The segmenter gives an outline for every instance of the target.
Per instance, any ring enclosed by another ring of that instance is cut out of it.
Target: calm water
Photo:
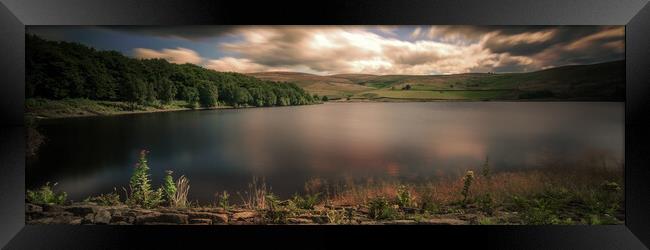
[[[27,185],[32,188],[48,181],[55,182],[76,201],[88,196],[112,191],[114,187],[126,186],[140,149],[150,150],[149,161],[155,186],[159,185],[165,169],[174,170],[176,175],[185,174],[190,180],[190,199],[211,202],[216,191],[245,191],[252,175],[265,176],[274,193],[286,196],[303,190],[304,182],[311,177],[339,178],[352,177],[399,178],[406,181],[415,181],[446,174],[458,174],[467,169],[480,167],[487,156],[494,169],[532,168],[542,165],[549,159],[569,162],[589,155],[604,156],[619,165],[623,160],[624,132],[624,103],[559,103],[458,102],[454,103],[332,103],[309,106],[178,112],[49,120],[41,123],[41,129],[47,138],[38,159],[27,165]]]

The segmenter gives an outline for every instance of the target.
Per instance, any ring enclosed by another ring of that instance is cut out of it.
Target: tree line
[[[84,98],[94,100],[122,101],[143,105],[168,104],[175,100],[182,100],[193,106],[211,107],[217,105],[248,106],[281,106],[310,104],[319,101],[317,96],[312,96],[293,83],[268,81],[237,73],[212,71],[193,64],[173,64],[163,59],[136,59],[127,57],[116,51],[101,51],[78,43],[49,41],[27,33],[26,38],[26,98],[38,97],[51,99]]]

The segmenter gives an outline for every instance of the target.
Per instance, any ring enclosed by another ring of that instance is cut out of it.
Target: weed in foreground
[[[49,182],[48,182],[37,190],[27,190],[26,199],[27,197],[28,202],[38,204],[63,204],[66,200],[67,196],[67,192],[55,192],[54,187],[59,183],[54,183],[51,187]]]

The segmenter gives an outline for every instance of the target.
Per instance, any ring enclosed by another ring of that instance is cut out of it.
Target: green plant
[[[398,206],[402,208],[407,207],[411,205],[411,196],[407,186],[401,185],[399,185],[397,189],[397,193],[396,200]]]
[[[174,173],[172,172],[174,171],[169,170],[165,171],[166,174],[164,179],[163,190],[164,190],[165,198],[170,204],[171,206],[171,203],[176,194],[177,190],[176,185],[174,182],[172,174]]]
[[[127,200],[128,205],[139,206],[146,208],[150,208],[157,207],[162,202],[163,190],[160,188],[154,191],[151,186],[149,176],[149,168],[147,164],[146,154],[149,152],[143,149],[140,153],[139,161],[136,165],[132,177],[131,175],[130,184],[131,193]]]
[[[104,194],[100,194],[99,196],[89,197],[84,200],[84,201],[89,202],[94,202],[100,205],[105,206],[110,206],[121,205],[120,196],[117,192],[115,188],[114,191],[110,193]]]
[[[487,194],[477,197],[476,202],[477,200],[479,210],[484,213],[488,215],[493,215],[494,211],[494,201],[490,194],[488,192]]]
[[[326,213],[328,219],[330,223],[337,224],[345,224],[346,214],[344,210],[339,210],[333,209],[331,210],[327,210]]]
[[[264,217],[268,222],[276,224],[285,224],[290,211],[281,207],[281,202],[278,197],[271,193],[265,196],[265,198],[267,209]]]
[[[381,197],[376,197],[370,200],[368,205],[369,207],[369,214],[370,218],[381,220],[390,219],[397,217],[397,211],[391,206],[386,198],[379,196]]]
[[[474,173],[472,170],[468,170],[463,178],[463,182],[464,182],[462,191],[461,192],[463,198],[462,202],[464,206],[465,204],[466,206],[470,192],[470,188],[474,179]]]
[[[440,212],[440,205],[430,200],[426,200],[428,201],[423,201],[421,208],[424,212],[431,214],[436,214]]]
[[[492,225],[497,224],[491,219],[493,218],[487,217],[482,217],[484,218],[480,218],[478,222],[479,225]]]
[[[552,200],[541,198],[536,198],[528,202],[527,208],[522,212],[522,219],[525,224],[532,225],[540,225],[573,224],[571,218],[567,218],[561,219],[556,213],[557,209],[553,209],[554,205]]]
[[[308,194],[303,198],[297,194],[294,195],[291,201],[296,208],[310,210],[314,208],[314,207],[318,202],[320,193],[317,193],[312,195]]]
[[[63,204],[67,197],[67,192],[55,192],[54,187],[59,183],[54,183],[51,187],[48,181],[46,184],[42,186],[37,190],[27,190],[26,199],[27,197],[28,202],[38,204]]]
[[[230,206],[229,203],[229,198],[230,196],[228,192],[227,191],[223,191],[223,192],[219,197],[219,206],[225,210],[228,210]]]

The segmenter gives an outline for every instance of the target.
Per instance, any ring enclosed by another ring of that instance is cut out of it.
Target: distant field
[[[421,99],[444,100],[481,100],[504,99],[516,99],[517,95],[513,91],[493,90],[478,91],[466,90],[453,90],[449,91],[445,90],[439,91],[417,90],[389,90],[383,89],[363,93],[353,96],[353,98],[369,98],[367,99],[382,98],[409,99]]]
[[[289,72],[274,72],[254,73],[249,75],[267,80],[293,82],[311,93],[336,99],[349,97],[353,99],[372,99],[383,98],[433,100],[581,100],[604,101],[623,101],[625,94],[625,61],[615,61],[597,64],[565,66],[533,72],[521,73],[470,73],[450,75],[389,75],[345,74],[322,76],[310,74]],[[401,90],[408,85],[411,90]]]

